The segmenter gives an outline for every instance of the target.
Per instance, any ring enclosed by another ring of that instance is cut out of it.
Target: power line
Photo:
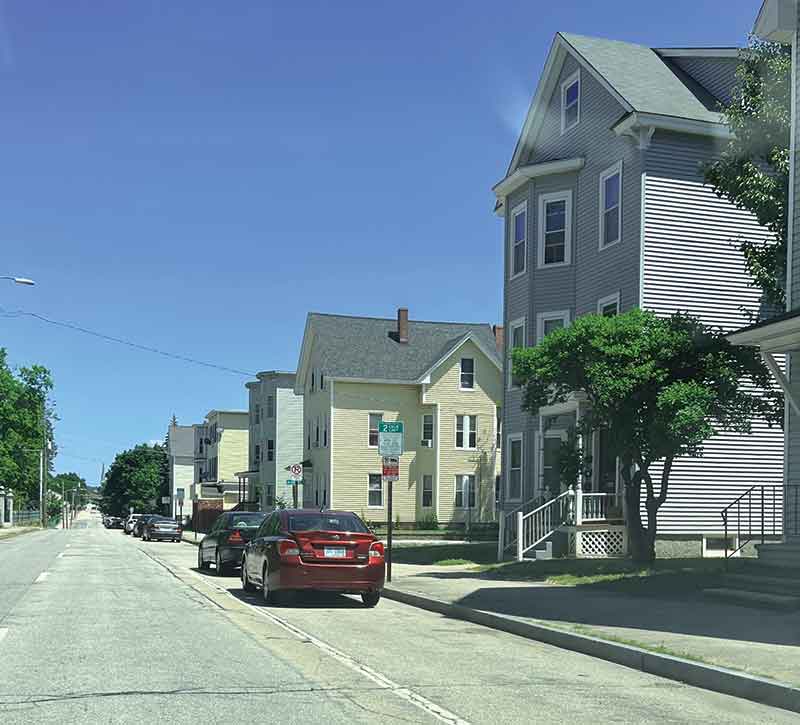
[[[9,318],[27,316],[48,324],[80,332],[88,335],[150,353],[173,359],[252,378],[256,378],[256,373],[235,369],[220,365],[199,360],[186,356],[166,351],[102,333],[71,323],[52,319],[40,314],[23,310],[7,311],[0,308],[3,316]]]

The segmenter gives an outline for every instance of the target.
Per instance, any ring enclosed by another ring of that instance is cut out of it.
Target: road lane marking
[[[63,558],[65,554],[65,552],[60,552],[57,556],[59,559]]]
[[[40,583],[44,581],[49,575],[49,572],[43,572],[39,574],[34,583]]]
[[[0,627],[0,643],[4,639],[8,632],[8,628],[4,628]]]

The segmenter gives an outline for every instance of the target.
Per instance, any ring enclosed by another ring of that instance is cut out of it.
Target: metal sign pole
[[[387,481],[388,487],[387,491],[388,499],[387,512],[388,516],[387,533],[387,546],[385,558],[386,560],[386,577],[388,582],[392,582],[392,545],[393,523],[392,513],[393,493],[393,482],[390,477]]]

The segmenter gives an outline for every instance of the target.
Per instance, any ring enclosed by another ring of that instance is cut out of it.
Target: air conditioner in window
[[[433,446],[433,441],[430,439],[422,439],[420,443],[422,447],[432,448]]]

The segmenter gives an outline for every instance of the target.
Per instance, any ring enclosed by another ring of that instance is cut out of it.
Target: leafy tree
[[[0,481],[14,490],[20,504],[29,499],[38,499],[39,455],[44,439],[52,441],[52,423],[55,417],[52,409],[47,402],[47,397],[53,386],[51,375],[47,369],[38,365],[13,370],[8,366],[6,349],[0,348]],[[42,416],[43,408],[45,412],[44,422]]]
[[[705,166],[705,177],[719,197],[725,198],[739,208],[750,211],[770,233],[768,240],[741,240],[739,244],[753,285],[762,289],[764,302],[783,307],[785,300],[786,253],[788,218],[789,149],[791,114],[791,58],[789,46],[759,41],[754,38],[747,49],[743,50],[731,102],[724,112],[733,135],[719,159]]]
[[[74,501],[76,507],[79,508],[87,503],[89,496],[86,481],[79,474],[72,472],[67,473],[60,473],[50,478],[48,488],[61,496],[62,491],[67,492],[75,490],[74,498],[71,493],[66,493],[66,499],[70,504]]]
[[[109,468],[102,486],[102,510],[108,513],[120,515],[127,512],[130,506],[140,512],[153,510],[152,500],[168,494],[169,486],[167,453],[162,445],[151,446],[142,444],[122,452],[117,455]]]
[[[524,408],[535,415],[542,406],[563,403],[575,393],[585,393],[590,409],[582,424],[585,437],[606,428],[612,455],[619,456],[627,513],[627,523],[633,558],[640,560],[654,560],[658,510],[667,499],[672,465],[679,456],[702,456],[704,442],[721,430],[749,432],[754,418],[765,418],[770,425],[782,423],[782,397],[772,386],[771,375],[754,350],[729,345],[723,334],[682,313],[662,319],[649,312],[635,310],[612,318],[595,315],[580,316],[570,327],[551,332],[536,347],[513,350],[513,371],[524,387]],[[662,462],[658,487],[651,474],[652,465]],[[647,523],[642,522],[641,510],[643,489]]]

